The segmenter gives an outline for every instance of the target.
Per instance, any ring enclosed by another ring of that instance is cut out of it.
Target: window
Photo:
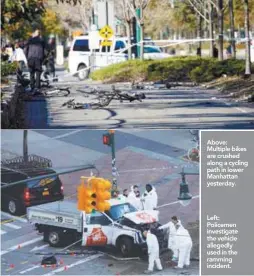
[[[109,211],[106,212],[106,214],[110,216],[113,220],[117,220],[121,218],[124,214],[133,212],[137,211],[135,207],[134,207],[128,203],[123,204],[117,205],[111,207]]]
[[[86,223],[92,225],[90,224],[94,224],[105,225],[103,226],[111,224],[111,221],[103,214],[99,212],[93,212],[95,213],[91,213],[88,217],[87,215],[86,222]]]
[[[73,48],[73,51],[78,51],[89,52],[90,50],[89,51],[88,39],[78,39],[80,40],[76,40]]]
[[[144,53],[161,53],[160,49],[158,48],[145,46],[144,49]]]
[[[115,47],[115,51],[126,48],[126,46],[124,42],[122,41],[116,41]]]

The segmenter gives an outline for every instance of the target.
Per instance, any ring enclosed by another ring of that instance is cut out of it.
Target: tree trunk
[[[213,47],[214,43],[213,38],[214,40],[213,25],[213,7],[211,3],[209,3],[209,35],[211,40],[210,41],[210,57],[213,57]]]
[[[135,41],[133,41],[135,46],[133,46],[133,50],[135,55],[135,58],[137,58],[137,47],[136,42],[137,44],[136,33],[137,35],[136,28],[136,19],[134,16],[132,19],[132,29],[133,35],[132,33],[133,37],[133,40]]]
[[[144,58],[144,24],[142,24],[144,23],[140,24],[140,40],[141,44],[140,45],[140,60],[143,60]]]
[[[197,26],[198,24],[197,33],[197,38],[200,39],[201,39],[202,35],[202,20],[201,16],[198,15]],[[199,55],[201,58],[202,52],[202,43],[200,40],[198,43],[198,47],[200,51],[199,50]]]
[[[236,58],[236,54],[235,39],[234,30],[235,32],[234,21],[234,13],[233,0],[229,0],[229,9],[230,25],[230,37],[231,41],[232,57],[235,58]]]
[[[218,56],[219,60],[223,60],[223,28],[224,23],[223,14],[223,0],[218,0],[218,29],[219,33],[218,46]]]
[[[250,50],[250,38],[249,17],[249,5],[248,0],[244,0],[244,7],[245,25],[245,29],[246,45],[245,62],[246,60],[245,69],[245,75],[251,75],[251,67]]]
[[[28,135],[27,137],[28,133],[28,130],[23,130],[23,157],[25,162],[28,162]]]
[[[132,59],[132,55],[131,40],[131,21],[128,21],[126,24],[126,28],[128,43],[128,48],[129,46],[128,51],[128,60]]]

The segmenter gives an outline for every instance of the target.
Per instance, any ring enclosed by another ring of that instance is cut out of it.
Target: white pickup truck
[[[106,212],[96,212],[89,214],[77,210],[76,203],[67,201],[55,202],[28,208],[27,212],[28,220],[35,225],[36,230],[44,234],[44,240],[54,247],[70,244],[81,239],[83,246],[102,246],[111,245],[117,247],[124,256],[130,256],[137,247],[144,249],[146,246],[142,233],[147,228],[152,228],[157,229],[160,224],[158,222],[158,211],[138,211],[123,199],[110,199],[111,209]]]

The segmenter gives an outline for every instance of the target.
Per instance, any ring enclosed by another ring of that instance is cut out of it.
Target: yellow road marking
[[[1,225],[4,224],[11,222],[13,222],[17,220],[18,219],[13,218],[12,219],[1,221]],[[18,218],[22,218],[26,216],[26,213],[25,215],[19,216],[18,217]]]
[[[24,264],[29,262],[27,261],[23,261],[25,262],[21,262],[21,264]]]

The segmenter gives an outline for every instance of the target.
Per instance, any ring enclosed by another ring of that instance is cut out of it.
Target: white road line
[[[32,252],[48,247],[49,247],[49,244],[47,244],[40,246],[36,246],[31,250],[29,251]]]
[[[1,228],[0,231],[1,235],[6,234],[6,231],[3,231]]]
[[[15,229],[20,229],[21,227],[16,225],[12,223],[8,223],[4,224],[5,226]]]
[[[74,134],[80,132],[84,130],[82,129],[78,130],[75,130],[65,134],[56,136],[51,138],[52,139],[58,139],[66,137]]]
[[[243,113],[249,113],[247,111],[241,108],[236,107],[236,109],[242,112]]]
[[[40,265],[36,265],[34,266],[29,268],[25,270],[18,272],[21,274],[23,274],[30,271],[35,269],[41,267]]]
[[[66,264],[67,269],[69,269],[73,267],[87,262],[98,258],[104,255],[102,254],[97,254],[92,256],[91,256],[84,259],[78,261],[74,263],[67,265]],[[54,270],[47,274],[42,275],[44,276],[48,276],[53,275],[57,273],[61,272],[65,270],[65,266],[59,268],[55,270]]]
[[[38,241],[44,240],[43,239],[43,237],[39,237],[22,243],[16,244],[18,245],[13,246],[8,249],[6,250],[8,251],[1,251],[0,256],[1,256],[9,252],[16,250],[18,247],[19,245],[20,247],[21,248],[28,245],[35,243]]]
[[[161,208],[166,206],[173,205],[179,203],[180,203],[180,201],[176,201],[174,202],[169,203],[162,205],[161,205],[156,208]],[[197,196],[193,196],[192,199],[199,198],[199,195],[195,195]]]
[[[27,219],[19,217],[13,216],[5,212],[1,211],[2,220],[4,215],[5,216],[14,220],[16,220],[27,223],[29,221]]]

